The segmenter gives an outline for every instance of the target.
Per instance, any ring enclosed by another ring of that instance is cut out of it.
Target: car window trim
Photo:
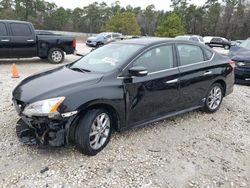
[[[3,24],[5,28],[6,32],[6,35],[2,35],[2,36],[0,34],[0,37],[6,37],[9,36],[7,25],[6,23],[2,22],[0,22],[0,24]]]
[[[155,47],[162,46],[168,44],[168,45],[172,45],[173,51],[173,55],[174,63],[175,67],[167,69],[161,70],[162,71],[157,71],[149,73],[147,74],[150,75],[165,72],[170,71],[176,69],[187,67],[194,65],[210,62],[211,62],[215,55],[215,52],[211,51],[212,53],[212,55],[210,59],[203,61],[195,63],[194,63],[187,65],[179,66],[178,63],[178,58],[176,46],[178,44],[189,44],[187,43],[178,43],[170,42],[172,43],[167,42],[166,43],[158,44],[144,50],[140,53],[134,58],[130,62],[130,63],[125,66],[122,70],[121,72],[125,71],[131,63],[132,63],[141,56],[141,55]],[[132,77],[118,76],[117,79],[131,78]],[[204,56],[204,51],[202,47],[198,45],[192,44],[190,45],[194,45],[200,47]]]
[[[213,57],[214,59],[215,54],[213,51],[213,54],[209,60],[207,60],[199,62],[186,65],[178,66],[179,68],[188,67],[194,65],[205,63],[212,61]]]
[[[194,63],[186,65],[182,65],[180,64],[179,53],[177,47],[178,44],[183,44],[196,46],[200,48],[203,54],[203,58],[205,59],[205,56],[203,48],[199,45],[186,43],[175,43],[175,45],[174,43],[175,47],[177,59],[178,64],[177,67],[181,68],[185,67],[189,67],[190,66],[199,64],[208,62],[212,61],[213,57],[214,59],[215,53],[216,52],[211,52],[213,53],[210,59]]]
[[[172,42],[167,42],[165,43],[157,44],[148,48],[145,49],[141,52],[135,57],[129,62],[131,63],[129,63],[123,68],[121,72],[126,71],[124,70],[128,68],[128,66],[129,66],[133,63],[139,58],[146,52],[156,47],[167,45],[171,45],[172,46],[173,58],[174,67],[171,68],[173,68],[177,67],[176,64],[176,57],[175,59],[176,53],[174,51],[174,43]]]
[[[11,36],[14,37],[28,37],[32,36],[32,32],[30,28],[30,25],[27,23],[20,23],[12,22],[14,23],[10,23],[9,25],[11,32]],[[14,24],[18,24],[25,25],[27,26],[30,32],[30,35],[14,35],[12,28],[12,24],[13,26]]]

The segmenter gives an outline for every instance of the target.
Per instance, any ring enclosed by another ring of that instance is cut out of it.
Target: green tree
[[[140,28],[136,20],[135,15],[131,12],[122,12],[124,13],[119,13],[109,19],[106,24],[102,29],[103,31],[107,31],[120,32],[126,35],[140,35]]]
[[[12,0],[0,0],[0,19],[15,19],[14,12],[13,8],[12,7],[14,3],[14,1]]]
[[[182,35],[186,32],[185,31],[184,25],[181,18],[177,13],[174,12],[165,18],[165,19],[158,27],[156,32],[156,36],[163,37],[174,37],[178,35]]]

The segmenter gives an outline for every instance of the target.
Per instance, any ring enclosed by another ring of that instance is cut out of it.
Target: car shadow
[[[44,63],[49,64],[49,61],[47,60],[43,60],[39,58],[26,58],[22,59],[0,59],[0,64],[5,64],[3,65],[9,64],[13,64],[13,63],[17,64],[30,63]]]

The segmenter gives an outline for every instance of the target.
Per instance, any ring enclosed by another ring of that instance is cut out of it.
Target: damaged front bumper
[[[63,117],[53,118],[53,119],[46,117],[31,117],[21,116],[21,119],[17,122],[16,127],[16,131],[19,141],[27,145],[45,145],[58,147],[67,144],[68,142],[69,129],[75,118],[75,113],[70,113],[71,117],[65,117],[70,115],[69,114]]]

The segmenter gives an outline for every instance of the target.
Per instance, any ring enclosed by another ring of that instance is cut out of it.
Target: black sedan
[[[236,83],[241,84],[250,85],[250,39],[248,39],[246,40],[238,46],[234,46],[230,49],[229,56],[232,60],[236,62],[235,74],[236,82]]]
[[[142,38],[122,41],[109,44],[90,53],[76,62],[26,78],[13,90],[13,102],[21,118],[18,122],[16,129],[19,140],[27,144],[42,144],[54,146],[60,146],[70,143],[75,143],[81,152],[88,155],[94,155],[101,151],[110,141],[112,130],[120,131],[158,121],[168,117],[194,110],[200,108],[209,113],[217,111],[221,105],[222,99],[233,91],[234,77],[234,63],[227,57],[220,55],[208,47],[197,43],[172,39],[152,38]]]

